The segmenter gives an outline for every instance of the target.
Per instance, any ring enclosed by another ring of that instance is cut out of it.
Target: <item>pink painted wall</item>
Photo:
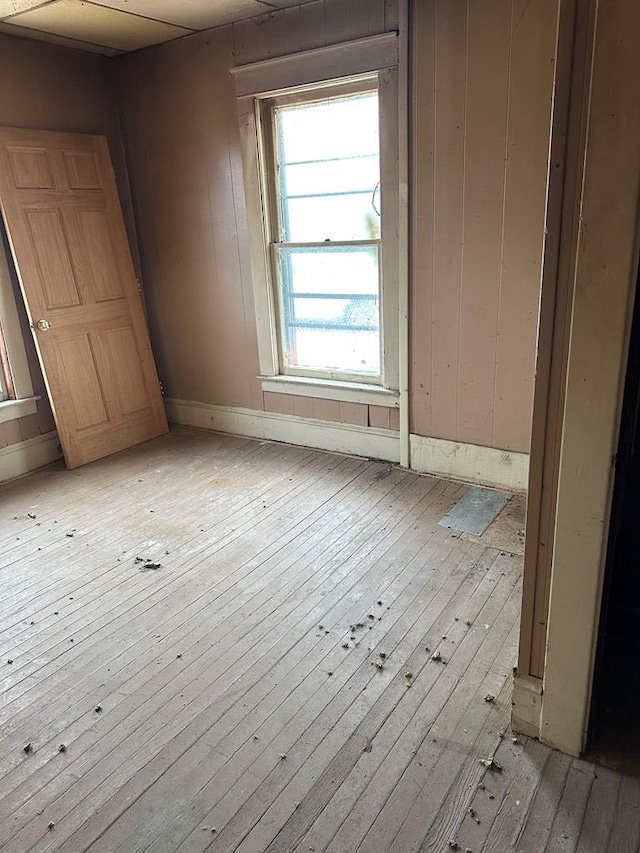
[[[117,59],[121,116],[138,227],[147,305],[159,373],[169,397],[398,430],[397,414],[367,406],[262,392],[259,370],[235,88],[229,69],[238,64],[379,33],[397,27],[395,4],[377,0],[323,0],[201,34]]]
[[[412,113],[411,402],[411,428],[414,433],[527,453],[529,445],[546,192],[557,0],[451,0],[414,2],[414,52]]]

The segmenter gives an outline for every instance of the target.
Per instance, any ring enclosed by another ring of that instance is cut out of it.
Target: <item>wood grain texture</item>
[[[135,260],[135,240],[130,196],[120,137],[120,130],[109,60],[101,56],[0,34],[0,126],[51,129],[104,134],[108,136],[116,168],[119,194],[122,201],[126,225]],[[21,327],[35,394],[42,398],[38,403],[40,434],[45,434],[54,428],[43,380],[19,294],[16,287]],[[0,249],[10,257],[8,247],[2,239]]]
[[[69,473],[58,465],[0,487],[2,698],[0,737],[0,847],[9,852],[241,851],[245,853],[443,851],[451,838],[475,851],[541,850],[558,840],[565,845],[548,849],[618,851],[638,835],[638,785],[559,754],[536,742],[499,734],[507,728],[518,621],[521,559],[490,545],[465,540],[436,524],[467,487],[359,459],[182,428],[151,442]],[[496,749],[503,773],[490,773],[478,762]],[[430,659],[436,649],[447,663]]]
[[[12,252],[67,465],[73,468],[166,432],[167,422],[131,256],[107,142],[103,136],[0,127],[0,190],[3,220],[11,242]],[[71,159],[88,161],[90,167],[70,172],[65,164]]]

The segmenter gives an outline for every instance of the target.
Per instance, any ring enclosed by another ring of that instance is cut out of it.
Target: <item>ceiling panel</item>
[[[168,41],[192,32],[211,28],[254,17],[316,0],[0,0],[0,31],[110,55],[133,50]]]
[[[274,4],[263,0],[226,0],[220,3],[213,0],[92,0],[99,5],[129,12],[197,30],[205,29],[226,24],[239,19],[260,15],[274,10]]]
[[[1,18],[21,12],[34,7],[43,5],[43,0],[0,0],[0,18]]]
[[[52,0],[54,1],[13,16],[6,23],[121,50],[133,50],[170,40],[189,33],[191,30],[148,18],[97,5],[83,0]]]
[[[100,45],[96,45],[89,42],[83,42],[48,33],[44,33],[17,26],[12,26],[10,23],[0,22],[0,33],[5,33],[11,35],[84,51],[109,56],[120,55],[122,51]]]

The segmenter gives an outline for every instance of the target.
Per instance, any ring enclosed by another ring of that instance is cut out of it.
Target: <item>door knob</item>
[[[48,320],[44,319],[41,319],[37,321],[37,328],[41,331],[47,331],[51,329],[51,324]]]

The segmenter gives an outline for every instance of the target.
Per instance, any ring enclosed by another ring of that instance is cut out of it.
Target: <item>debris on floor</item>
[[[492,757],[488,758],[480,758],[478,762],[488,769],[495,772],[502,772],[502,766]]]
[[[391,467],[387,468],[387,469],[377,472],[374,477],[374,480],[379,481],[383,480],[391,475]]]

